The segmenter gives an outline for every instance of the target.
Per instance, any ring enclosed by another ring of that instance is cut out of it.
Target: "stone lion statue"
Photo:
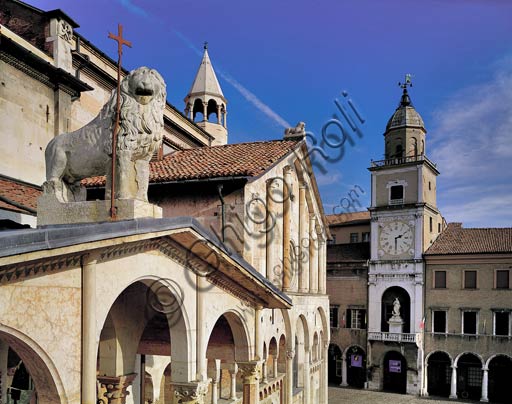
[[[120,118],[117,142],[116,183],[116,199],[138,199],[146,202],[149,179],[149,162],[153,154],[160,146],[163,136],[163,113],[166,103],[166,85],[161,75],[155,70],[144,66],[132,71],[121,82]],[[46,194],[54,194],[60,202],[77,201],[85,200],[85,189],[80,186],[80,180],[89,177],[106,175],[105,199],[110,199],[111,187],[112,132],[115,124],[117,91],[114,89],[109,100],[103,107],[100,112],[90,123],[74,132],[61,134],[50,141],[45,150],[46,170],[46,181],[43,185],[43,189]]]
[[[293,128],[286,128],[284,134],[284,139],[289,138],[304,137],[305,135],[305,124],[304,122],[300,122]]]

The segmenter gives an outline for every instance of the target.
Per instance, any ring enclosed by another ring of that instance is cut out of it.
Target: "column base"
[[[458,399],[457,395],[453,396],[454,395],[450,395],[449,398],[450,399]]]

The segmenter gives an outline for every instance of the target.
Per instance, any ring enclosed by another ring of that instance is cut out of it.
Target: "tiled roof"
[[[350,243],[346,244],[342,244],[328,245],[327,250],[327,263],[351,262],[358,261],[367,261],[370,257],[370,243]]]
[[[463,228],[461,223],[450,223],[447,227],[438,237],[432,245],[425,253],[425,255],[454,254],[489,253],[505,253],[512,252],[512,228]]]
[[[225,177],[252,177],[260,175],[293,150],[301,142],[296,140],[278,140],[274,141],[268,141],[232,144],[219,146],[203,147],[178,151],[168,155],[159,161],[150,162],[150,183],[156,183],[174,181],[184,181],[194,179],[201,179]],[[89,178],[82,181],[86,186],[103,186],[105,182],[105,176]]]
[[[25,214],[34,214],[31,210],[35,210],[37,206],[37,198],[41,195],[42,191],[39,187],[27,183],[21,182],[5,177],[0,177],[0,209],[4,209]]]
[[[326,215],[329,226],[337,226],[351,224],[355,224],[361,222],[365,222],[370,220],[370,211],[362,211],[360,212],[355,212],[338,214]]]

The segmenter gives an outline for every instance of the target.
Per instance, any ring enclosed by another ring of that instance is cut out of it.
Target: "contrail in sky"
[[[253,93],[231,76],[220,69],[216,68],[216,72],[227,82],[233,86],[246,100],[252,104],[275,123],[280,126],[287,128],[292,126],[289,123],[262,101]],[[202,52],[185,36],[181,32],[174,30],[175,34],[193,51],[199,56],[202,57]]]

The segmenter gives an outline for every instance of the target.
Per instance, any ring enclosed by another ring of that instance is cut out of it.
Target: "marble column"
[[[220,124],[221,124],[221,105],[217,105],[217,123]]]
[[[427,397],[429,396],[428,389],[428,365],[427,361],[425,361],[424,366],[423,373],[424,371],[424,383],[423,390],[421,395]]]
[[[309,247],[308,227],[307,204],[306,195],[307,187],[306,183],[302,182],[299,185],[299,245],[300,249],[299,272],[299,292],[304,293],[308,292],[309,270]]]
[[[286,404],[293,404],[293,362],[295,355],[295,350],[286,350],[286,373],[285,377],[286,381]]]
[[[278,358],[277,353],[273,358],[273,378],[277,378],[278,376]]]
[[[310,214],[310,224],[309,228],[310,238],[310,246],[309,250],[310,260],[310,293],[316,294],[318,291],[318,258],[316,224],[316,218],[314,214]]]
[[[0,397],[0,403],[7,403],[7,376],[8,354],[9,346],[5,341],[0,340]]]
[[[275,278],[274,268],[278,261],[275,248],[274,247],[275,239],[277,234],[277,222],[278,218],[276,212],[276,203],[275,201],[276,197],[274,193],[278,185],[274,178],[272,178],[266,181],[266,230],[265,228],[266,235],[266,275],[267,279],[274,283],[274,276]]]
[[[318,290],[320,294],[326,294],[326,241],[323,235],[319,233],[318,238],[318,244],[319,242],[318,251],[318,269],[319,273],[318,274]]]
[[[224,113],[224,128],[227,128],[227,110],[225,110]]]
[[[207,102],[203,102],[203,121],[208,121],[207,110]]]
[[[483,402],[487,402],[489,401],[488,396],[488,371],[489,371],[488,367],[484,366],[482,370],[483,370],[483,375],[481,391],[481,397],[480,401]]]
[[[96,404],[97,384],[96,374],[97,366],[96,335],[96,267],[97,257],[91,254],[82,255],[82,356],[81,364],[82,368],[81,377],[81,404]]]
[[[454,364],[454,366],[452,366],[451,383],[450,395],[449,398],[452,399],[457,399],[457,368]]]
[[[212,404],[218,404],[219,392],[219,387],[218,385],[220,380],[221,370],[221,360],[219,359],[215,359],[214,364],[215,362],[215,371],[212,380]]]
[[[130,394],[126,389],[130,386],[137,375],[136,373],[126,375],[122,376],[98,376],[97,380],[98,380],[101,389],[105,391],[104,396],[107,400],[108,404],[126,404],[126,397]]]
[[[258,305],[255,309],[255,352],[256,360],[262,360],[263,358],[263,347],[262,338],[261,319],[262,307]]]
[[[231,376],[231,380],[230,399],[234,400],[235,399],[237,398],[236,393],[236,378],[238,370],[238,367],[236,363],[233,366],[233,368],[229,370],[230,376]]]
[[[261,365],[259,361],[251,361],[247,362],[236,362],[241,372],[243,380],[243,397],[242,404],[257,404],[259,401],[259,382],[261,375]]]
[[[207,342],[205,334],[206,330],[205,329],[206,310],[205,305],[206,293],[208,282],[205,276],[201,276],[201,274],[196,274],[197,290],[196,302],[197,308],[196,327],[197,339],[196,343],[197,367],[197,380],[204,381],[207,379],[207,363],[206,356]]]
[[[262,383],[265,384],[268,382],[268,365],[266,360],[262,362]]]
[[[322,385],[320,386],[321,392],[321,404],[328,404],[328,351],[329,345],[326,341],[323,348],[324,350],[322,367],[323,369],[323,377],[321,380]]]
[[[347,379],[347,361],[346,356],[344,353],[342,356],[342,381],[340,385],[341,386],[345,387],[348,386]]]
[[[208,384],[207,380],[202,382],[170,382],[174,392],[174,395],[179,402],[189,404],[204,404],[204,398],[208,390]]]
[[[305,353],[303,369],[304,377],[304,404],[311,404],[311,391],[310,374],[311,352],[309,349],[305,349]]]
[[[283,189],[283,262],[283,282],[282,287],[283,291],[290,291],[292,273],[291,256],[290,250],[291,246],[290,244],[291,240],[291,198],[292,194],[291,175],[292,171],[290,166],[286,166],[283,170],[283,176],[284,180]]]

